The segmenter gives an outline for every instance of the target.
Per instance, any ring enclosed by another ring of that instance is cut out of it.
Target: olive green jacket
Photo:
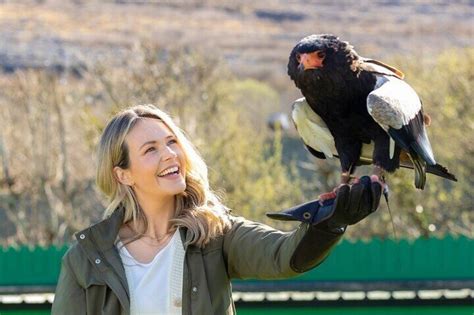
[[[232,226],[224,235],[213,240],[203,249],[189,244],[185,249],[185,257],[183,277],[182,308],[183,315],[236,314],[233,301],[230,280],[236,278],[274,279],[291,277],[308,270],[321,263],[341,236],[304,222],[293,232],[282,232],[261,224],[230,215]],[[125,271],[115,244],[119,229],[123,221],[123,211],[119,209],[108,218],[76,234],[77,242],[67,251],[62,260],[62,266],[52,310],[52,314],[90,314],[95,315],[104,314],[130,314],[130,296]],[[184,244],[190,236],[185,229],[179,229]]]

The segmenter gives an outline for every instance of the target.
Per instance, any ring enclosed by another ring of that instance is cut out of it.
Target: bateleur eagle
[[[404,75],[398,70],[379,61],[359,56],[350,44],[332,35],[324,34],[306,36],[294,47],[290,55],[288,65],[288,74],[305,98],[296,101],[293,105],[292,118],[299,133],[310,152],[318,158],[339,157],[342,170],[341,183],[348,183],[356,167],[362,164],[374,164],[374,174],[383,179],[384,172],[393,172],[401,166],[415,169],[415,186],[420,189],[425,188],[426,172],[455,181],[456,177],[444,167],[436,162],[425,128],[429,118],[424,114],[420,99],[416,93],[403,79]]]

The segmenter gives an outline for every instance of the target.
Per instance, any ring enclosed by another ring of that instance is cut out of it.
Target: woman
[[[230,283],[231,278],[251,278],[270,279],[291,277],[308,270],[321,263],[340,238],[347,224],[353,224],[377,209],[380,198],[380,184],[367,180],[352,186],[344,186],[338,194],[332,216],[317,224],[302,223],[294,232],[286,233],[231,215],[209,188],[207,168],[201,157],[168,115],[151,105],[130,107],[117,114],[107,125],[101,137],[98,152],[97,185],[109,198],[104,220],[76,234],[77,241],[64,256],[52,311],[55,314],[235,314]],[[317,201],[301,206],[311,211],[318,208]]]

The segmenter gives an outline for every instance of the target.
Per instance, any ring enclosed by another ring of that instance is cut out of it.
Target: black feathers
[[[356,52],[351,45],[332,35],[324,34],[305,37],[292,49],[288,63],[288,74],[301,91],[312,110],[320,117],[331,134],[341,163],[342,172],[352,173],[356,165],[360,164],[361,149],[363,144],[374,143],[372,163],[391,173],[399,167],[401,154],[408,155],[412,161],[411,165],[415,170],[415,184],[417,188],[424,188],[427,169],[432,173],[452,180],[456,178],[442,166],[436,163],[425,129],[421,102],[413,89],[402,80],[404,74],[395,68],[378,61],[361,57]],[[318,150],[312,148],[311,152],[318,157],[323,157]]]

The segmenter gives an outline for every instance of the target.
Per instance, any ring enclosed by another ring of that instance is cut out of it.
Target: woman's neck
[[[141,208],[145,215],[148,223],[147,230],[143,232],[147,236],[158,239],[169,232],[169,220],[173,218],[175,210],[175,196],[171,196],[167,198],[151,199],[137,198]],[[139,222],[140,231],[143,223]]]

